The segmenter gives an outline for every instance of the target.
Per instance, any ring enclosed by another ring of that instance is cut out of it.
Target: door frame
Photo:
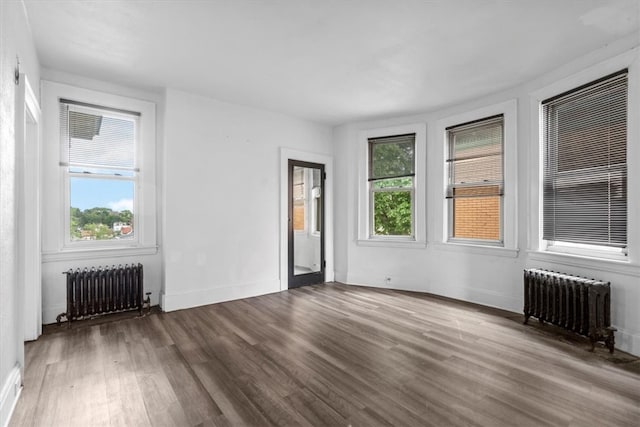
[[[325,165],[324,169],[327,176],[324,182],[324,257],[326,264],[324,281],[329,282],[334,281],[334,240],[333,235],[334,231],[333,202],[333,158],[328,155],[308,152],[284,147],[280,147],[280,154],[280,246],[280,290],[287,290],[289,281],[289,265],[288,261],[289,247],[289,220],[288,202],[289,196],[288,187],[288,160],[294,160]]]
[[[39,104],[26,75],[21,72],[16,97],[16,186],[18,243],[17,244],[18,262],[19,310],[21,314],[19,325],[23,326],[19,334],[20,342],[38,339],[42,332],[41,243],[41,148],[42,140],[40,132],[41,111]]]
[[[288,206],[287,210],[288,214],[288,287],[292,288],[325,282],[325,269],[326,263],[324,258],[325,248],[325,211],[325,187],[324,183],[326,175],[324,164],[307,162],[294,159],[288,159]],[[296,167],[320,171],[320,196],[322,212],[320,216],[320,271],[303,274],[296,276],[294,272],[295,268],[294,262],[295,258],[295,232],[293,228],[293,174],[295,166]],[[295,279],[297,276],[297,284]]]

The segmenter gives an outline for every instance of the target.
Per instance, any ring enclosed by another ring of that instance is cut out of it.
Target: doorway
[[[325,282],[325,257],[325,169],[323,164],[288,159],[288,287],[292,288]]]

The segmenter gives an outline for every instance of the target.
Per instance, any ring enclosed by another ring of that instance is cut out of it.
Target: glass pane
[[[407,236],[412,236],[412,207],[411,192],[407,191],[383,191],[379,192],[373,191],[373,226],[372,235]]]
[[[321,233],[322,217],[322,206],[321,191],[322,191],[320,175],[320,169],[312,169],[313,181],[312,193],[311,195],[313,199],[313,210],[312,212],[313,218],[312,222],[313,226],[313,233]]]
[[[127,180],[117,180],[70,177],[70,237],[72,241],[89,240],[102,240],[133,239],[135,235],[133,218],[134,212],[134,182]]]
[[[304,168],[294,167],[293,178],[293,227],[294,231],[305,231],[305,196],[304,173]]]
[[[390,188],[413,188],[413,177],[403,177],[401,178],[397,178],[385,179],[377,180],[372,182],[373,188],[377,189]]]
[[[459,130],[452,130],[453,140],[450,166],[452,171],[451,184],[488,182],[493,181],[502,181],[502,123],[498,122]]]
[[[617,85],[611,88],[607,88],[573,99],[569,102],[548,107],[552,113],[556,114],[554,123],[557,124],[557,164],[558,172],[626,163],[627,107],[627,88],[623,85]]]
[[[501,205],[500,200],[500,196],[486,197],[473,197],[472,194],[477,189],[472,188],[468,189],[456,189],[455,194],[458,198],[453,199],[453,213],[454,217],[453,238],[489,240],[497,241],[500,240],[500,219],[501,215],[500,211]],[[465,194],[466,191],[470,191],[470,194]]]
[[[370,179],[376,179],[413,175],[415,170],[415,134],[398,137],[378,138],[374,140],[370,140],[370,163],[371,161]]]
[[[322,212],[320,170],[306,167],[294,166],[293,171],[293,225],[294,229],[293,238],[293,249],[294,275],[301,275],[321,271],[321,240],[320,229]],[[306,228],[305,224],[312,224]]]
[[[68,125],[68,161],[72,164],[103,166],[106,170],[110,167],[123,168],[135,168],[135,117],[114,117],[104,114],[92,114],[82,111],[75,111],[80,107],[70,106],[68,114],[68,124],[63,122],[63,126]]]

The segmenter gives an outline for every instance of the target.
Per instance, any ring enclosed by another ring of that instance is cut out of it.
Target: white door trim
[[[40,125],[41,112],[38,101],[25,74],[21,74],[16,103],[16,190],[18,229],[18,282],[20,299],[21,323],[24,329],[18,336],[22,340],[36,340],[42,332],[41,245],[41,220],[40,216],[41,184],[41,148]],[[19,348],[23,348],[23,343],[19,342]]]

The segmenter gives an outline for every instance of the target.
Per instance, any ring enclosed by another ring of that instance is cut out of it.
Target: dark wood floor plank
[[[201,426],[427,426],[576,426],[602,425],[635,426],[640,418],[640,375],[637,358],[626,355],[616,357],[631,363],[614,364],[600,346],[594,353],[587,351],[588,345],[569,340],[549,328],[522,325],[521,315],[424,294],[335,284],[326,284],[180,311],[91,323],[76,322],[70,330],[50,328],[39,340],[26,344],[25,387],[10,425]]]

